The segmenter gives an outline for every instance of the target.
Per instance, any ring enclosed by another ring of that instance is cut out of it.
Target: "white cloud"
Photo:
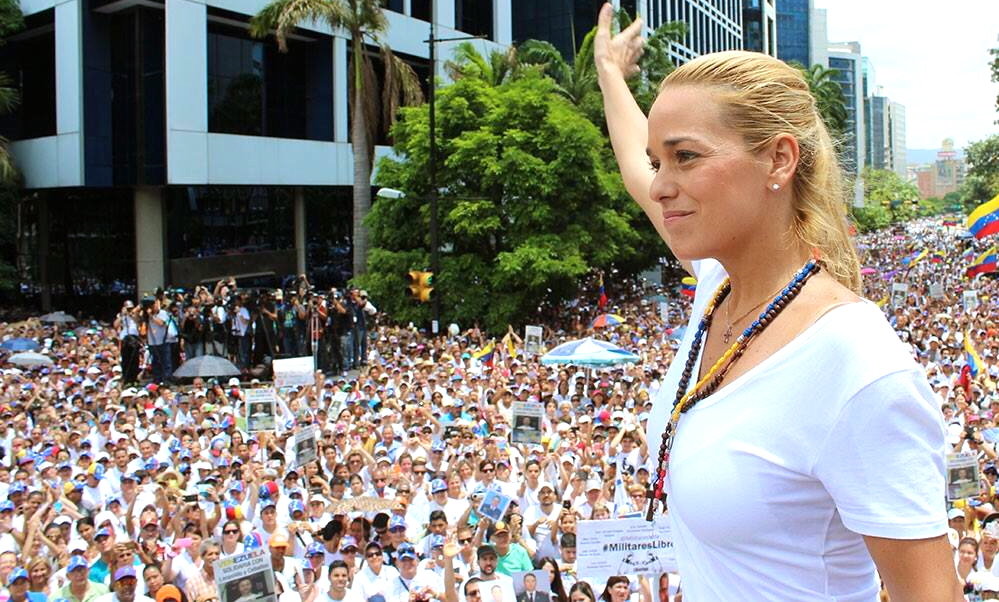
[[[874,64],[876,85],[882,86],[883,95],[906,106],[907,147],[912,148],[938,148],[941,140],[950,137],[960,147],[993,134],[999,134],[995,105],[999,85],[990,82],[988,49],[999,46],[999,3],[995,0],[961,0],[946,3],[922,0],[816,0],[816,7],[827,9],[828,36],[830,41],[860,41],[862,53]]]

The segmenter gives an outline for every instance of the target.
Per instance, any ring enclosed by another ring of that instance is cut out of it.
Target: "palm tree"
[[[364,221],[372,204],[370,182],[375,142],[380,126],[393,124],[399,107],[403,105],[414,105],[422,102],[422,94],[417,76],[411,67],[392,53],[381,37],[387,29],[387,22],[379,0],[273,0],[252,19],[250,31],[255,37],[265,37],[273,32],[280,50],[287,51],[287,37],[300,23],[312,21],[328,24],[332,30],[343,29],[350,34],[349,89],[349,105],[351,112],[350,138],[353,150],[353,270],[355,276],[366,272],[368,237]],[[380,95],[372,57],[365,49],[366,43],[380,47],[380,58],[384,68],[382,87]]]
[[[829,69],[819,64],[813,65],[807,69],[799,63],[792,64],[801,71],[817,104],[817,108],[825,123],[835,137],[841,136],[846,130],[848,117],[846,101],[840,84],[833,79],[840,73],[835,69]]]
[[[516,75],[519,68],[519,60],[517,48],[512,46],[505,51],[492,50],[487,57],[483,57],[471,42],[466,42],[459,43],[452,51],[452,58],[444,62],[444,68],[452,80],[470,77],[480,79],[492,86],[498,86]]]

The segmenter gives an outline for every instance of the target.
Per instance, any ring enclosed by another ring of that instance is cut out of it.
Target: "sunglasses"
[[[493,468],[486,468],[482,469],[482,472],[486,473],[490,473],[495,472],[495,469]]]
[[[239,532],[239,530],[231,529],[225,529],[227,530],[223,530],[223,534],[238,534]]]
[[[366,554],[366,558],[373,558],[381,556],[381,552],[371,552]]]
[[[470,538],[458,539],[458,543],[462,545],[466,545],[471,543],[473,540],[473,538],[469,537]]]

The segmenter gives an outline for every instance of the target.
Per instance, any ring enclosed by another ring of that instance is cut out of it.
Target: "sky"
[[[905,105],[907,149],[937,149],[944,138],[952,138],[958,148],[999,132],[995,107],[999,85],[990,81],[988,48],[999,47],[999,0],[815,0],[815,7],[827,9],[828,38],[830,42],[859,41],[862,52],[874,66],[876,86],[881,86],[883,95]]]

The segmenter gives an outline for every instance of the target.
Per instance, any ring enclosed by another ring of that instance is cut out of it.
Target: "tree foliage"
[[[802,73],[816,102],[818,110],[831,134],[835,137],[840,137],[845,132],[848,118],[847,103],[840,84],[833,79],[838,74],[838,70],[827,68],[819,64],[806,68],[799,63],[793,62],[792,65],[799,69]]]
[[[990,65],[991,75],[991,81],[995,83],[999,83],[999,47],[988,50],[991,57]],[[999,95],[997,95],[996,102],[996,112],[999,113]],[[994,123],[999,124],[999,118]]]
[[[477,77],[465,77],[437,92],[438,179],[442,190],[439,206],[442,273],[435,275],[435,293],[441,296],[442,319],[468,325],[477,321],[494,331],[529,319],[540,307],[576,296],[580,278],[593,268],[647,265],[666,247],[653,244],[632,225],[645,219],[637,205],[627,197],[615,166],[608,158],[606,137],[558,89],[558,83],[531,68],[497,86]],[[378,184],[405,191],[406,198],[376,202],[368,220],[373,246],[368,273],[355,281],[377,295],[383,307],[399,320],[426,324],[431,308],[413,303],[404,292],[406,271],[429,266],[429,209],[427,201],[428,119],[426,107],[404,109],[393,131],[395,156],[384,158],[379,166]]]
[[[863,232],[879,229],[894,223],[898,223],[910,220],[920,215],[925,215],[934,210],[932,205],[920,204],[918,187],[905,181],[893,171],[865,168],[863,173],[864,189],[864,206],[860,208],[855,207],[851,209],[851,214],[859,229]]]

